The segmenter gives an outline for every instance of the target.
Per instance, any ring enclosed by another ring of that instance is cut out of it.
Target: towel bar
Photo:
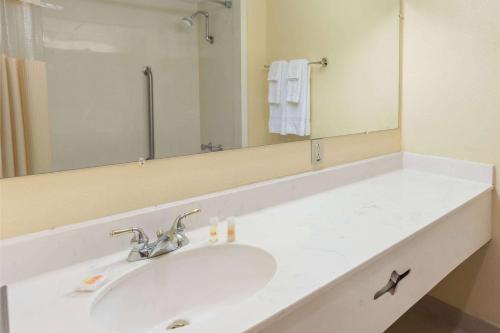
[[[318,61],[310,62],[309,61],[309,65],[320,65],[324,68],[326,68],[327,67],[329,63],[328,58],[325,57]],[[270,67],[270,65],[265,65],[264,67],[265,69],[269,69]]]

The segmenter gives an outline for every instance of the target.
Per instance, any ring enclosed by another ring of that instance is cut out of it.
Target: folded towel
[[[271,64],[268,75],[269,87],[268,102],[271,104],[280,104],[281,100],[281,88],[284,81],[283,78],[284,68],[288,63],[284,61],[276,61]]]
[[[269,79],[277,79],[275,80],[269,80],[269,130],[270,133],[281,134],[285,134],[285,114],[287,102],[286,101],[287,75],[288,63],[284,61],[279,62],[277,71],[280,74],[277,77],[271,64]]]
[[[306,78],[304,73],[308,70],[309,65],[309,61],[304,59],[299,59],[291,61],[288,67],[287,90],[287,101],[293,103],[298,103],[300,102],[302,86],[307,78]]]
[[[311,115],[310,110],[310,67],[307,60],[299,60],[300,64],[300,78],[298,86],[298,98],[293,101],[289,100],[288,95],[287,99],[285,115],[285,133],[290,135],[309,136],[311,131],[310,119]],[[294,86],[295,80],[288,80],[287,84],[288,91],[287,95],[291,94],[290,89],[290,85]],[[287,72],[291,74],[291,71]]]

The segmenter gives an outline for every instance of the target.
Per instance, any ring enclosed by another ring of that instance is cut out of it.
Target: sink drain
[[[166,330],[173,330],[184,327],[188,326],[190,323],[188,321],[184,320],[177,320],[168,326]]]

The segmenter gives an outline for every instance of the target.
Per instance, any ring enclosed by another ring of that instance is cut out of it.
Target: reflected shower
[[[214,42],[214,38],[210,33],[210,16],[208,12],[204,11],[198,11],[191,15],[192,16],[182,18],[182,22],[188,26],[189,27],[193,27],[195,22],[194,21],[195,18],[200,15],[204,16],[205,20],[205,39],[208,43],[213,44]]]

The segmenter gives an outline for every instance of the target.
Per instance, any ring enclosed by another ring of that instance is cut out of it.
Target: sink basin
[[[91,317],[102,327],[111,331],[127,333],[158,332],[165,332],[166,328],[175,321],[182,319],[193,325],[214,314],[217,309],[233,305],[245,300],[263,288],[272,278],[276,270],[276,262],[270,254],[258,248],[240,245],[223,245],[202,248],[162,257],[131,273],[104,289],[91,308]]]

